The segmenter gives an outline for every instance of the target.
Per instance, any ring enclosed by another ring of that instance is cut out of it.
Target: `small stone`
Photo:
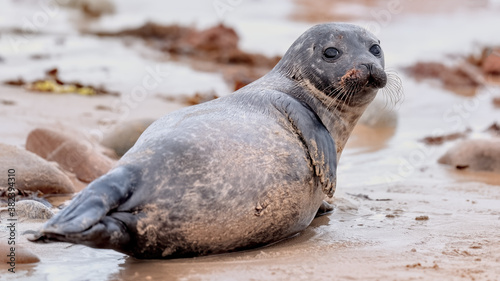
[[[485,74],[496,75],[500,75],[500,49],[491,50],[489,54],[484,60],[482,64],[482,69]]]
[[[494,97],[492,101],[493,105],[497,108],[500,108],[500,97],[496,97],[495,98]]]
[[[134,120],[122,123],[115,126],[114,130],[105,136],[101,144],[106,147],[111,149],[115,151],[118,156],[123,156],[136,142],[139,137],[155,120],[153,119],[141,119],[137,120]]]
[[[113,1],[107,0],[69,0],[65,1],[59,1],[61,6],[62,5],[80,10],[84,15],[91,17],[99,17],[106,14],[112,14],[115,12],[116,8]]]
[[[418,216],[414,219],[418,221],[429,220],[429,217],[425,215],[421,215],[423,216]]]
[[[37,255],[30,250],[21,245],[15,244],[17,245],[7,245],[7,243],[0,243],[0,261],[3,264],[7,263],[7,267],[11,261],[11,257],[8,255],[15,255],[15,264],[22,264],[35,263],[40,261]],[[7,273],[2,273],[3,275]]]
[[[64,169],[75,174],[78,179],[84,182],[90,182],[108,172],[114,166],[114,161],[100,153],[99,146],[88,140],[81,140],[47,129],[34,129],[28,136],[26,144],[26,149],[38,155],[47,160],[56,162]]]
[[[439,163],[453,166],[461,170],[467,169],[475,171],[483,171],[500,173],[500,140],[474,139],[460,142],[453,147],[438,160]]]
[[[32,200],[23,200],[16,202],[15,206],[16,212],[18,217],[22,218],[35,219],[42,219],[46,220],[51,218],[54,214],[50,208],[39,202]]]
[[[475,249],[480,249],[482,248],[482,244],[478,243],[474,243],[468,248]]]
[[[490,133],[494,136],[496,136],[500,137],[500,123],[495,122],[486,129],[486,132]],[[500,107],[500,98],[498,98],[498,107]]]
[[[35,154],[13,146],[4,144],[0,144],[0,170],[5,172],[7,175],[7,171],[11,169],[15,171],[14,175],[15,181],[15,188],[28,191],[39,191],[45,194],[65,194],[74,193],[74,188],[72,183],[68,177],[54,164],[46,161]],[[9,187],[8,176],[0,176],[0,186],[5,187]]]

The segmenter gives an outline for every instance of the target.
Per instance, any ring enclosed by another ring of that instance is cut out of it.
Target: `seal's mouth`
[[[347,71],[347,72],[334,83],[333,83],[328,91],[324,91],[331,99],[328,106],[334,106],[342,109],[344,105],[355,106],[363,105],[371,102],[377,90],[381,90],[384,95],[389,97],[391,103],[396,104],[401,98],[403,94],[402,82],[396,73],[387,72],[383,69],[374,67],[371,69],[368,67],[356,67]]]
[[[327,95],[336,99],[350,103],[362,102],[365,99],[360,96],[354,97],[357,94],[366,91],[374,91],[385,87],[387,83],[387,75],[384,70],[373,65],[369,64],[365,64],[355,67],[347,71],[332,87],[332,91]]]
[[[345,96],[346,97],[357,93],[361,91],[366,87],[368,83],[368,79],[364,73],[360,69],[353,68],[347,72],[341,77],[337,87],[336,87],[339,92],[344,94],[337,97],[341,99]]]
[[[355,85],[359,84],[359,81],[362,75],[361,76],[361,71],[357,69],[350,69],[345,75],[341,77],[340,84],[342,87],[347,88],[351,87]]]

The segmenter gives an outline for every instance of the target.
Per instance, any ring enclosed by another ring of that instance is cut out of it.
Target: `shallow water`
[[[494,280],[500,277],[500,175],[457,171],[438,164],[437,160],[454,142],[438,146],[427,146],[418,140],[426,136],[461,131],[468,127],[473,129],[472,137],[482,137],[486,128],[500,117],[499,110],[493,108],[490,97],[500,95],[500,88],[492,86],[481,89],[475,98],[465,98],[445,90],[433,82],[418,83],[400,71],[402,67],[420,60],[451,61],[449,55],[463,55],[476,51],[481,44],[500,45],[499,3],[494,1],[486,8],[440,10],[434,13],[404,12],[396,15],[380,29],[379,35],[386,54],[387,67],[398,72],[403,81],[405,92],[404,102],[395,106],[399,116],[398,125],[394,130],[375,131],[364,126],[356,129],[340,161],[334,213],[314,220],[311,226],[297,236],[267,247],[243,252],[189,259],[140,261],[115,252],[62,244],[34,245],[21,241],[41,257],[40,264],[20,265],[14,277],[20,280],[281,280],[339,279],[360,280],[413,280],[421,278],[428,280]],[[137,43],[126,47],[119,40],[77,36],[74,28],[67,26],[68,15],[62,13],[44,28],[45,33],[35,37],[18,53],[9,48],[8,36],[0,36],[0,54],[6,61],[0,65],[0,80],[21,77],[28,79],[38,78],[50,66],[60,67],[65,78],[100,84],[126,94],[144,74],[144,66],[160,64],[173,67],[173,74],[156,91],[175,94],[214,89],[218,93],[227,94],[229,90],[219,74],[197,72],[183,65],[173,64]],[[42,96],[2,86],[2,98],[14,99],[18,104],[0,113],[0,141],[20,145],[31,127],[56,123],[91,130],[100,118],[120,119],[119,112],[104,113],[92,111],[97,104],[112,104],[114,97],[97,97],[92,100],[77,96]],[[293,22],[286,16],[294,9],[290,2],[279,1],[266,8],[258,1],[245,1],[225,16],[224,21],[234,26],[241,35],[243,49],[272,54],[281,54],[310,24]],[[175,6],[148,1],[148,5],[136,6],[133,1],[120,1],[117,15],[109,16],[91,24],[88,28],[118,30],[126,26],[138,26],[148,19],[166,23],[176,22],[208,26],[220,20],[211,5],[202,1],[190,0]],[[136,107],[128,118],[149,115],[155,118],[180,107],[176,105],[161,104],[152,96]],[[5,12],[5,8],[21,12],[19,6],[7,1],[0,5],[0,27],[7,28],[17,21]],[[38,61],[28,60],[28,55],[48,52],[52,59]],[[66,39],[65,47],[54,46],[56,39],[62,33]],[[373,20],[368,12],[358,23],[365,24]],[[470,109],[461,115],[456,108],[461,105]],[[23,224],[24,229],[35,229],[40,224]],[[85,120],[80,112],[89,112],[92,116]],[[2,272],[0,280],[14,280]],[[28,15],[35,10],[23,9],[21,13]],[[415,220],[419,216],[428,216],[429,220]],[[377,12],[382,5],[367,10]],[[15,97],[7,95],[7,90],[16,93]],[[37,109],[29,102],[44,106]]]

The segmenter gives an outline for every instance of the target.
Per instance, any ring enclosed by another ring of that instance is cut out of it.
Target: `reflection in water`
[[[500,174],[495,173],[491,172],[481,172],[465,170],[460,170],[453,167],[446,167],[445,172],[448,177],[456,179],[459,182],[482,182],[491,185],[495,185],[500,186]]]
[[[389,140],[394,136],[396,129],[394,128],[372,128],[358,124],[355,128],[346,146],[347,149],[351,149],[359,153],[367,153],[376,151],[382,149],[386,147]]]
[[[41,262],[35,265],[32,270],[35,276],[34,280],[108,280],[116,272],[120,271],[120,266],[124,261],[124,255],[111,250],[96,250],[84,246],[76,245],[70,247],[68,250],[60,248],[50,254],[46,253],[47,257],[43,257]]]
[[[327,216],[322,216],[313,220],[311,226],[299,234],[271,245],[255,249],[244,251],[203,257],[163,260],[140,260],[130,257],[126,257],[120,267],[119,271],[110,276],[110,280],[234,280],[236,276],[244,279],[250,277],[254,277],[252,273],[241,270],[240,274],[236,273],[238,267],[248,268],[250,266],[259,266],[272,264],[275,258],[286,257],[294,253],[301,252],[307,254],[318,251],[318,247],[321,247],[321,241],[329,241],[330,244],[339,245],[339,247],[345,247],[345,241],[335,242],[342,238],[336,239],[334,231],[326,229],[330,223],[330,218]],[[224,274],[228,276],[228,279],[223,278]],[[317,247],[311,248],[314,244]]]

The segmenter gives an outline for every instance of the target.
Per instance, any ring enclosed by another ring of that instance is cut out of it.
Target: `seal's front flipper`
[[[37,242],[61,241],[74,243],[85,244],[85,239],[91,238],[99,234],[106,235],[105,233],[110,231],[114,233],[114,230],[123,228],[120,221],[106,215],[111,211],[116,208],[128,198],[137,184],[137,172],[130,168],[121,166],[115,169],[93,182],[72,200],[70,204],[46,223],[32,241]]]
[[[337,156],[336,145],[330,133],[313,110],[307,105],[290,97],[277,99],[274,103],[275,107],[286,116],[294,128],[295,132],[300,136],[301,140],[307,148],[316,175],[319,179],[324,192],[328,197],[332,197],[336,187],[336,178]]]
[[[334,208],[331,204],[325,201],[323,201],[317,212],[316,217],[322,216],[330,213],[333,212]]]

